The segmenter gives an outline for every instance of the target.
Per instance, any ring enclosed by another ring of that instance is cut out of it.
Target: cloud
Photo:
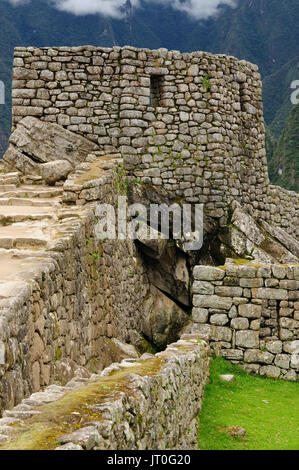
[[[32,0],[5,0],[7,1],[13,5],[13,6],[17,6],[27,3],[28,3]]]
[[[167,5],[178,11],[185,13],[190,17],[194,19],[206,19],[219,13],[219,6],[226,5],[233,7],[237,6],[238,0],[130,0],[133,7],[136,8],[140,8],[147,3]],[[78,15],[95,14],[100,14],[102,15],[121,19],[124,15],[124,6],[127,0],[48,0],[50,4],[54,5],[57,9]],[[31,0],[8,0],[12,5],[17,6],[28,2]]]
[[[195,19],[206,19],[219,13],[219,6],[224,4],[234,8],[237,4],[237,0],[150,0],[157,3],[165,3],[165,1],[170,4],[171,7],[177,10],[187,13],[191,17]]]
[[[66,11],[78,15],[93,14],[97,13],[105,16],[109,16],[113,18],[119,18],[123,17],[124,11],[125,0],[52,0],[55,6],[60,10]],[[141,6],[139,0],[131,0],[132,6],[137,7]]]

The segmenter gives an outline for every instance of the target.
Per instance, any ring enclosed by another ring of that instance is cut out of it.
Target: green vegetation
[[[205,77],[204,76],[201,80],[202,85],[204,89],[210,90],[212,85],[211,84],[209,76]]]
[[[142,361],[140,365],[128,368],[124,371],[117,371],[95,382],[80,388],[69,391],[63,397],[56,401],[36,408],[40,414],[26,420],[26,427],[20,426],[17,422],[14,426],[16,434],[12,441],[0,446],[0,450],[52,450],[59,445],[58,440],[59,436],[80,429],[84,425],[92,421],[99,421],[103,419],[100,412],[97,410],[97,406],[106,400],[111,393],[126,392],[130,392],[130,383],[127,376],[133,373],[142,376],[149,376],[157,374],[164,364],[163,360],[159,358]]]
[[[215,358],[211,364],[211,377],[210,382],[206,387],[200,419],[199,447],[203,450],[293,450],[298,449],[299,437],[298,423],[299,419],[299,404],[298,383],[269,379],[261,377],[255,377],[248,374],[238,366],[230,363],[221,358]],[[240,426],[246,429],[247,433],[245,437],[232,437],[227,433],[227,429],[233,426]],[[219,377],[220,374],[235,374],[235,382],[222,382]]]
[[[269,158],[269,175],[272,182],[285,188],[299,192],[299,105],[293,105],[289,114],[285,128],[276,144],[270,137],[268,131],[267,144],[267,151]]]

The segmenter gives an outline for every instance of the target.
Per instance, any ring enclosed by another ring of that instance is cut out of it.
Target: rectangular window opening
[[[154,108],[159,107],[161,102],[162,96],[162,78],[164,77],[157,75],[152,75],[150,81],[150,101],[149,106],[150,106]]]

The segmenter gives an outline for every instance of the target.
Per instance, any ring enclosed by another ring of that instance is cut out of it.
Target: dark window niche
[[[153,107],[155,108],[160,106],[161,105],[162,93],[163,77],[158,75],[153,75],[152,77],[151,75],[150,88],[150,101],[149,106]]]

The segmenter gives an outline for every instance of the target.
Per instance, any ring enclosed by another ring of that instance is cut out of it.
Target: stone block
[[[194,307],[192,311],[192,318],[195,323],[206,323],[208,320],[209,313],[208,309],[198,308]]]
[[[259,333],[255,331],[249,330],[245,331],[241,330],[236,332],[236,346],[247,348],[258,348],[259,346]]]
[[[265,345],[266,349],[270,352],[274,354],[280,354],[282,351],[282,341],[278,341],[274,340],[276,341],[267,341]]]
[[[261,367],[259,372],[261,376],[266,376],[270,378],[279,378],[281,373],[281,371],[279,367],[269,365],[267,366],[263,366]]]
[[[231,328],[235,329],[236,330],[247,330],[249,327],[249,322],[247,318],[235,318],[231,320]]]
[[[243,304],[239,305],[238,309],[240,317],[253,318],[261,318],[262,308],[260,305],[256,305],[251,303],[249,304]]]
[[[212,326],[211,329],[211,340],[219,342],[220,341],[224,341],[228,343],[230,343],[232,339],[232,331],[231,329],[227,327],[217,326]]]
[[[214,267],[208,266],[195,266],[193,271],[193,275],[196,280],[202,280],[206,281],[221,280],[223,279],[225,275],[225,271],[222,269]]]
[[[217,285],[215,289],[215,294],[226,297],[241,297],[243,292],[243,289],[240,287],[220,286],[218,288]]]
[[[227,315],[225,314],[213,314],[215,315],[211,315],[210,319],[210,323],[216,325],[223,326],[227,324],[229,320]]]
[[[244,352],[244,361],[248,363],[272,364],[274,357],[274,355],[268,352],[261,351],[258,349],[249,349]]]
[[[209,295],[214,294],[215,288],[211,282],[203,281],[194,281],[192,289],[194,294],[200,294]]]
[[[194,295],[193,298],[193,303],[195,307],[206,308],[213,308],[218,309],[231,310],[230,309],[232,305],[232,299],[228,297],[222,297],[214,295]]]
[[[255,289],[252,289],[252,294],[253,298],[261,299],[278,300],[288,300],[288,291],[283,289],[269,288],[259,288]]]
[[[290,356],[286,354],[277,354],[274,361],[275,366],[279,367],[283,369],[288,369],[290,365]]]
[[[230,360],[240,361],[243,360],[244,353],[242,350],[234,349],[224,349],[221,353],[222,356],[227,359]]]

